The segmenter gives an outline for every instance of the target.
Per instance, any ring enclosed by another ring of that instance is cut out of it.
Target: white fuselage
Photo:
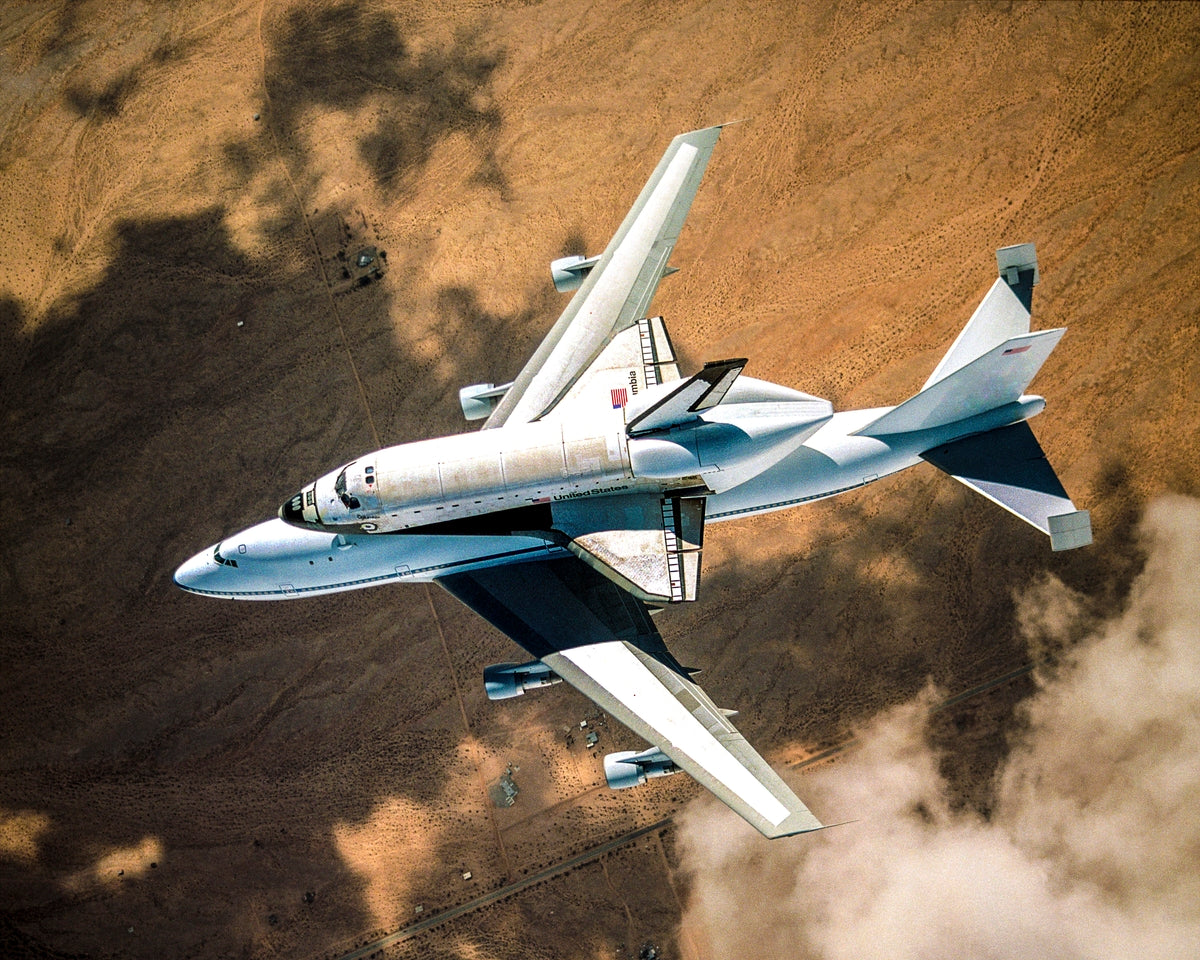
[[[1031,396],[1002,409],[934,429],[879,437],[855,436],[854,431],[881,416],[882,409],[848,411],[810,421],[808,428],[787,425],[786,404],[757,405],[758,426],[716,419],[696,425],[703,431],[674,431],[639,450],[638,438],[626,438],[620,410],[600,425],[529,424],[429,440],[381,450],[323,477],[300,492],[305,520],[275,518],[231,536],[186,561],[174,576],[179,586],[196,594],[246,600],[274,600],[352,590],[387,582],[430,581],[453,572],[568,554],[552,537],[539,535],[539,526],[520,522],[533,505],[637,491],[708,487],[706,522],[715,522],[788,508],[860,487],[920,462],[920,454],[939,444],[1033,416],[1045,403]],[[516,527],[500,530],[481,521],[516,516]],[[359,503],[348,507],[335,487],[344,472],[345,492]],[[676,471],[673,477],[636,475],[638,461],[649,465],[649,474]],[[664,441],[680,447],[663,454]],[[310,510],[319,509],[320,526]]]

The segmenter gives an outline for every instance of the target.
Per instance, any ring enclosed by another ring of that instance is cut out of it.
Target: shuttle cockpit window
[[[346,508],[352,510],[360,508],[361,504],[357,497],[347,491],[347,471],[353,464],[352,462],[342,469],[335,482],[334,489],[339,499]]]

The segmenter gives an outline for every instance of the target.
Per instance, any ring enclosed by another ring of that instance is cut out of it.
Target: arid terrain
[[[1043,537],[928,466],[799,510],[709,528],[700,601],[658,617],[665,640],[766,756],[782,768],[831,747],[932,683],[947,697],[1052,655],[1018,631],[1016,601],[1051,575],[1103,617],[1120,609],[1145,560],[1133,530],[1150,500],[1165,492],[1200,496],[1200,5],[682,2],[107,2],[8,3],[0,14],[0,483],[0,953],[16,957],[332,957],[692,806],[701,791],[684,776],[618,794],[604,788],[599,753],[640,745],[564,685],[504,704],[485,700],[482,667],[521,655],[515,646],[435,586],[390,587],[286,604],[235,604],[186,595],[171,584],[173,568],[208,543],[269,516],[300,484],[373,447],[463,430],[457,388],[512,379],[567,301],[552,290],[547,263],[563,253],[600,253],[674,134],[743,118],[723,133],[656,302],[690,371],[708,358],[748,356],[750,374],[830,398],[838,408],[896,403],[917,390],[994,279],[996,247],[1034,239],[1041,259],[1033,325],[1071,328],[1032,386],[1050,405],[1033,427],[1076,503],[1092,510],[1095,546],[1054,555]],[[648,942],[670,957],[723,957],[717,939],[684,921],[692,887],[672,823],[613,852],[388,948],[386,956],[587,960],[632,957]],[[986,811],[1032,678],[1025,674],[938,713],[930,729],[955,806]],[[364,287],[345,280],[345,258],[367,244],[386,251],[387,274]],[[510,764],[521,792],[512,808],[496,809],[487,791]],[[589,753],[577,725],[588,717],[601,742]],[[815,809],[826,821],[852,820],[860,811]]]

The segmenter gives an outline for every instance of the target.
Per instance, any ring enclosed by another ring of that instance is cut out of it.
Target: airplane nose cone
[[[178,567],[174,575],[174,582],[182,589],[194,592],[202,589],[202,584],[218,566],[212,558],[212,552],[211,548],[194,556]]]

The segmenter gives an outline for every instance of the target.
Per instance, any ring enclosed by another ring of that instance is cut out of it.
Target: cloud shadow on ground
[[[428,163],[434,145],[451,134],[465,133],[479,144],[483,155],[476,179],[504,192],[507,184],[491,145],[502,120],[498,108],[490,103],[489,88],[493,74],[503,62],[503,52],[482,49],[480,37],[462,32],[447,47],[416,50],[404,35],[398,18],[352,1],[323,9],[293,8],[269,31],[266,82],[272,110],[269,118],[286,150],[304,155],[302,127],[307,109],[318,106],[362,115],[367,118],[357,143],[357,151],[381,187],[398,189],[408,176]]]

